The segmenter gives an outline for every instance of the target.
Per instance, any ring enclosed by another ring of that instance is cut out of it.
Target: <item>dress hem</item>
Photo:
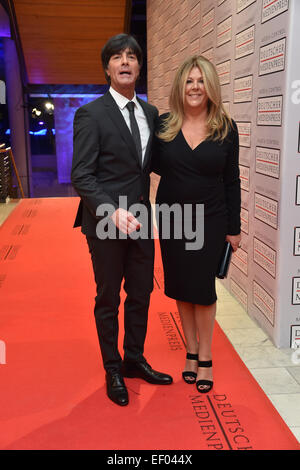
[[[202,302],[196,302],[192,300],[188,300],[185,298],[179,298],[179,296],[174,296],[171,294],[169,294],[165,291],[164,290],[165,295],[170,298],[174,300],[185,302],[188,302],[197,305],[209,306],[215,304],[217,300],[217,295],[213,302],[206,303]]]

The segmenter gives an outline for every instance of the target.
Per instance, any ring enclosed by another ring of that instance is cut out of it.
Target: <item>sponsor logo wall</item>
[[[277,347],[294,347],[292,328],[300,327],[300,117],[300,71],[299,52],[300,36],[297,21],[300,17],[300,0],[187,0],[164,2],[157,0],[149,0],[147,4],[148,12],[148,99],[159,108],[161,113],[168,111],[168,98],[173,77],[178,66],[187,56],[197,53],[202,54],[215,64],[220,78],[223,103],[237,124],[240,142],[240,170],[242,194],[242,246],[233,256],[228,278],[222,282],[232,294],[269,335]]]

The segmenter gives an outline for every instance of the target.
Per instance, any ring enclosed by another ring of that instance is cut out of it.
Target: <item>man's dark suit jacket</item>
[[[96,237],[96,226],[99,219],[96,215],[97,208],[100,204],[109,203],[118,208],[119,196],[127,196],[129,206],[142,200],[146,202],[149,200],[151,151],[153,138],[158,116],[157,108],[139,99],[149,124],[150,134],[142,167],[139,159],[131,133],[116,103],[109,91],[105,95],[83,106],[76,111],[74,121],[74,136],[73,159],[71,177],[72,183],[81,199],[74,226],[81,226],[82,232],[88,236]]]

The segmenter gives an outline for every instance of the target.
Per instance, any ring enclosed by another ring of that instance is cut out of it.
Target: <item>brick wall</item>
[[[200,0],[147,0],[147,9],[148,77],[148,98],[150,102],[156,105],[161,113],[168,110],[168,98],[175,71],[176,71],[179,65],[187,56],[200,52]]]
[[[148,101],[159,109],[160,114],[169,110],[168,100],[174,75],[179,65],[185,58],[194,53],[200,53],[200,0],[147,0],[147,34],[148,76]],[[159,176],[151,175],[151,200],[153,203],[159,179]]]

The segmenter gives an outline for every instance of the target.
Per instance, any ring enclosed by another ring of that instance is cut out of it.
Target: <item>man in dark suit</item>
[[[97,290],[94,309],[97,331],[106,375],[107,393],[110,399],[121,406],[128,404],[128,394],[123,377],[138,377],[155,384],[169,384],[173,381],[169,375],[154,371],[143,356],[150,296],[153,286],[154,242],[152,237],[130,237],[133,233],[137,234],[142,225],[138,217],[129,211],[131,205],[139,203],[148,213],[151,221],[151,206],[149,199],[151,151],[152,143],[158,112],[156,108],[136,97],[135,86],[142,64],[142,53],[140,47],[132,36],[121,34],[110,39],[102,50],[102,64],[111,89],[103,96],[77,110],[74,119],[74,150],[72,170],[72,183],[81,199],[74,226],[81,225],[82,231],[86,236],[92,260]],[[120,290],[123,279],[125,291],[127,295],[124,304],[124,359],[123,362],[118,349],[118,312],[120,301]],[[112,208],[106,237],[98,233],[99,212],[108,205]],[[121,208],[119,204],[120,197],[126,198],[127,206]],[[112,236],[112,225],[117,236]]]

